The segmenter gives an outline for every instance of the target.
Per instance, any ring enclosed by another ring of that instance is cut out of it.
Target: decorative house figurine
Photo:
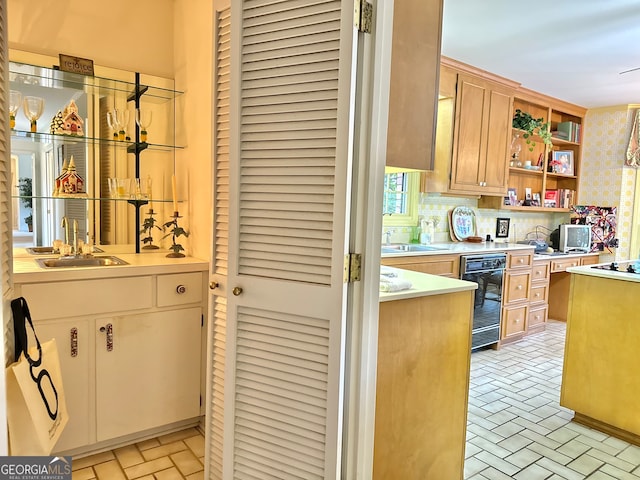
[[[63,178],[67,175],[68,171],[68,160],[64,158],[62,168],[60,174],[56,177],[54,187],[53,193],[52,197],[57,197],[59,194],[61,190],[61,183]]]
[[[84,192],[84,180],[77,172],[73,156],[70,157],[67,172],[68,173],[61,178],[57,196],[60,197],[84,197],[88,196]]]
[[[50,129],[50,133],[56,134],[82,136],[84,135],[83,128],[83,122],[78,113],[78,108],[74,100],[70,100],[69,104],[65,107],[63,111],[59,111],[54,117],[51,122]]]

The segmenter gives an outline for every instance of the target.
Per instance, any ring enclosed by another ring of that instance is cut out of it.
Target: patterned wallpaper
[[[580,176],[579,195],[579,203],[585,205],[618,206],[617,218],[619,247],[616,251],[615,260],[624,260],[637,257],[637,253],[630,252],[630,246],[637,172],[635,168],[624,166],[624,161],[636,105],[623,105],[589,110],[585,118],[585,135]]]

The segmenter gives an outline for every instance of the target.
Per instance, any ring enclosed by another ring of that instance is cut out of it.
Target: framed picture
[[[568,175],[574,175],[574,152],[569,150],[565,151],[553,151],[551,164],[553,173],[556,173]]]
[[[541,206],[541,195],[538,191],[537,193],[533,193],[531,204],[533,206]]]
[[[508,238],[509,234],[510,218],[497,218],[496,233],[496,238]]]
[[[512,206],[516,206],[518,205],[517,192],[515,188],[508,188],[508,196],[510,201],[510,205]]]

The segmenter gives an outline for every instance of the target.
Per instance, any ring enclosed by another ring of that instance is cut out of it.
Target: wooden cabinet
[[[555,212],[568,212],[577,199],[582,148],[581,144],[583,136],[583,120],[587,109],[520,87],[515,92],[512,117],[518,109],[531,115],[535,118],[542,118],[552,135],[551,139],[552,145],[545,145],[540,135],[532,135],[528,139],[524,138],[525,132],[514,128],[510,132],[512,146],[519,145],[521,151],[514,157],[515,149],[510,148],[509,157],[508,188],[515,190],[519,205],[505,205],[496,198],[482,198],[478,205],[487,208],[502,208],[508,210]],[[569,169],[549,164],[557,157],[562,157],[564,152],[573,159]],[[558,199],[554,207],[545,205],[545,192],[558,191]],[[540,195],[540,204],[536,206],[525,204],[527,192]],[[561,137],[567,128],[571,129],[571,137]],[[526,162],[530,162],[534,169],[526,168]],[[561,201],[561,193],[565,194],[567,201]]]
[[[70,420],[54,451],[80,453],[92,451],[95,444],[137,434],[198,418],[200,414],[202,328],[205,296],[204,276],[201,271],[181,274],[157,275],[49,283],[17,284],[15,293],[27,298],[40,341],[56,338]]]
[[[459,278],[460,255],[456,254],[439,254],[437,255],[409,256],[393,257],[385,257],[381,259],[382,265],[391,266],[408,270],[454,278]]]
[[[534,259],[532,269],[532,280],[529,301],[529,312],[527,326],[527,332],[532,333],[542,330],[546,327],[548,315],[549,282],[550,278],[550,261],[546,259],[539,260]]]
[[[509,150],[513,97],[513,89],[473,75],[458,73],[451,172],[450,191],[463,194],[505,196],[507,189],[508,167],[507,161]]]
[[[373,465],[373,479],[392,479],[415,480],[433,479],[462,480],[463,474],[471,345],[471,335],[474,291],[469,291],[414,298],[380,303],[377,367],[376,402]]]
[[[440,47],[443,1],[439,0],[425,2],[421,0],[406,0],[394,3],[391,67],[388,121],[387,148],[387,166],[426,170],[433,169],[433,152],[435,135],[438,92],[438,69],[440,58]]]
[[[529,297],[531,288],[533,256],[533,249],[525,249],[511,252],[507,252],[507,262],[504,277],[501,328],[501,344],[521,339],[527,331],[527,323],[529,312]]]

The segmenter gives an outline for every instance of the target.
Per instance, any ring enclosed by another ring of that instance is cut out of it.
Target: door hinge
[[[344,272],[343,283],[352,283],[361,280],[361,266],[362,254],[351,253],[346,255],[345,254],[344,265]]]
[[[373,12],[373,5],[365,0],[354,0],[354,25],[357,30],[361,32],[370,34],[372,30]]]

